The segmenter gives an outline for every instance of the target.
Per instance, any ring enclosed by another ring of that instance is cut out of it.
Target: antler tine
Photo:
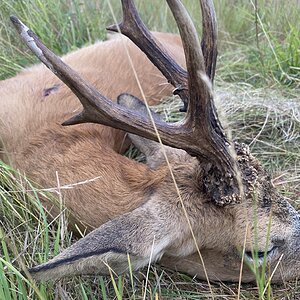
[[[188,75],[189,99],[187,116],[186,120],[190,122],[194,123],[197,118],[193,113],[199,114],[204,116],[207,106],[207,100],[209,97],[207,86],[204,82],[201,76],[198,75],[199,72],[204,75],[205,71],[204,60],[200,44],[198,38],[196,30],[192,21],[190,17],[182,3],[178,0],[166,0],[171,10],[177,24],[181,37],[185,54]],[[201,88],[200,99],[197,97],[190,97],[196,95],[191,95],[194,90],[196,85],[200,90]]]
[[[122,0],[123,21],[120,24],[107,27],[108,30],[118,32],[119,31],[133,41],[147,56],[152,63],[159,69],[169,82],[175,87],[174,94],[178,94],[184,103],[185,108],[188,102],[187,77],[187,72],[180,66],[177,63],[168,53],[160,43],[154,37],[142,21],[132,0]]]
[[[200,1],[200,4],[202,12],[202,37],[201,46],[205,62],[206,72],[212,82],[213,82],[215,73],[217,54],[217,24],[215,12],[214,5],[212,1]]]
[[[209,0],[206,1],[200,0],[200,4],[202,13],[202,35],[201,46],[204,59],[205,63],[206,73],[209,78],[213,83],[215,73],[217,56],[217,23],[215,11],[213,1]],[[210,109],[212,117],[213,126],[219,135],[224,139],[226,139],[225,135],[223,131],[222,126],[219,121],[214,103],[210,100]]]
[[[202,145],[202,155],[211,161],[222,165],[223,168],[234,172],[233,165],[233,160],[228,150],[228,144],[221,127],[217,118],[212,96],[211,83],[206,73],[206,69],[210,69],[210,66],[205,67],[205,63],[209,61],[204,58],[196,30],[192,21],[187,11],[180,0],[166,0],[169,6],[177,23],[183,44],[186,60],[188,75],[189,98],[188,109],[185,121],[193,130],[194,139],[198,136],[198,144]],[[201,8],[205,19],[204,23],[208,23],[207,19],[213,15],[205,11],[212,6],[203,4],[201,0]]]

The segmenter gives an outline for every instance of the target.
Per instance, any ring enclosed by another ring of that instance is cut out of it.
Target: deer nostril
[[[274,246],[279,247],[283,246],[285,243],[285,239],[283,238],[274,238],[271,240]]]

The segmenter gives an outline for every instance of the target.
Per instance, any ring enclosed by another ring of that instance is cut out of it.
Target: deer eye
[[[261,260],[266,256],[267,259],[271,257],[276,251],[278,247],[277,246],[273,246],[270,250],[265,253],[265,251],[245,251],[245,254],[248,259],[248,260],[252,261],[256,259]]]

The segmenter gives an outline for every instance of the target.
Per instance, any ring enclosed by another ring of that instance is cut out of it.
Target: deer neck
[[[170,230],[176,230],[177,234],[173,244],[170,248],[168,254],[171,255],[188,255],[197,251],[195,240],[199,249],[222,249],[229,246],[233,241],[234,218],[226,207],[220,207],[212,202],[205,193],[203,186],[203,173],[201,169],[201,165],[197,160],[191,159],[191,160],[172,165],[172,171],[174,175],[176,183],[176,187],[169,170],[167,166],[156,172],[165,172],[167,175],[159,188],[159,200],[160,206],[172,224],[170,224]]]

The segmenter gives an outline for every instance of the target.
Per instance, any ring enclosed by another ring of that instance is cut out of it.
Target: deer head
[[[244,145],[229,142],[219,121],[213,100],[212,83],[214,77],[217,53],[215,13],[212,0],[200,0],[203,23],[203,37],[200,45],[193,23],[181,2],[177,0],[167,0],[179,28],[186,59],[187,71],[180,67],[154,38],[142,22],[132,1],[122,0],[124,20],[121,24],[108,27],[114,31],[120,31],[131,39],[148,57],[175,88],[174,92],[183,100],[186,115],[182,121],[172,124],[163,122],[158,116],[150,112],[140,100],[131,95],[123,94],[118,97],[118,103],[114,103],[101,94],[43,45],[36,35],[15,17],[10,17],[21,37],[36,56],[71,89],[83,105],[83,111],[63,124],[70,125],[88,122],[103,124],[128,131],[133,142],[146,156],[149,169],[149,184],[143,188],[143,204],[131,212],[122,215],[102,225],[48,262],[29,270],[32,276],[39,280],[49,280],[77,274],[109,274],[111,268],[117,273],[128,271],[128,255],[130,255],[131,266],[134,271],[152,262],[161,261],[164,265],[201,277],[216,280],[238,280],[242,262],[259,267],[265,264],[274,281],[293,278],[299,274],[300,256],[297,251],[300,245],[300,216],[275,189],[269,176]],[[249,268],[244,267],[243,281],[250,281],[255,278]]]

